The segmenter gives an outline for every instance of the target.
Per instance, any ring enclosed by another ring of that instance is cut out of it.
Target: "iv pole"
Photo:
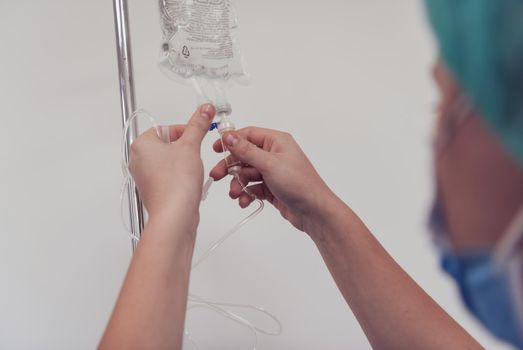
[[[122,125],[125,126],[131,117],[136,108],[131,45],[129,25],[129,20],[127,0],[113,0],[117,51],[122,118]],[[136,237],[140,237],[144,227],[144,221],[143,206],[134,182],[131,177],[127,190],[128,192],[129,205],[130,227],[132,232]],[[129,161],[130,151],[130,146],[138,134],[138,128],[136,118],[130,127],[124,147],[124,152],[127,163]],[[134,253],[137,246],[137,241],[132,239],[132,248]]]

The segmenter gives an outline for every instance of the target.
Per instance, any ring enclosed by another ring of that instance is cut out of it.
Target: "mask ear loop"
[[[495,262],[498,269],[502,268],[510,259],[516,252],[516,250],[520,247],[520,243],[523,238],[523,203],[516,213],[514,218],[509,225],[507,230],[494,250]]]
[[[523,203],[508,227],[506,232],[494,250],[494,260],[495,268],[498,274],[505,273],[508,271],[508,280],[512,294],[512,299],[516,312],[516,316],[520,329],[523,330],[523,251],[520,250],[523,237]],[[512,259],[518,255],[519,253],[519,259]]]

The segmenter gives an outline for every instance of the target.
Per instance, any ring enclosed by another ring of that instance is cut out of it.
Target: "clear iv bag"
[[[238,27],[237,20],[232,0],[159,0],[161,27],[163,35],[159,64],[163,72],[173,79],[179,81],[183,79],[198,78],[202,80],[227,81],[246,77],[243,60],[234,35]]]

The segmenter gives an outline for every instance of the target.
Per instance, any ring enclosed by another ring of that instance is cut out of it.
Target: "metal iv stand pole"
[[[117,49],[121,106],[123,128],[127,124],[136,108],[133,72],[128,9],[127,0],[113,0]],[[144,219],[143,206],[134,182],[131,178],[127,189],[128,193],[129,205],[130,227],[132,232],[136,237],[140,237],[144,227]],[[130,146],[138,134],[138,128],[136,118],[130,127],[124,147],[126,161],[129,161],[130,151]],[[132,239],[132,247],[134,252],[137,246],[137,241]]]

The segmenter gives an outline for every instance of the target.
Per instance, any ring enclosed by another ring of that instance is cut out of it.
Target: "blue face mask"
[[[441,255],[441,265],[444,271],[452,277],[458,286],[461,297],[468,310],[495,336],[514,345],[519,349],[523,349],[523,257],[516,247],[522,231],[523,210],[521,210],[514,223],[503,237],[502,242],[494,249],[490,251],[468,252],[454,252],[446,240],[446,226],[440,202],[438,199],[431,213],[430,225],[433,232],[435,241]]]

